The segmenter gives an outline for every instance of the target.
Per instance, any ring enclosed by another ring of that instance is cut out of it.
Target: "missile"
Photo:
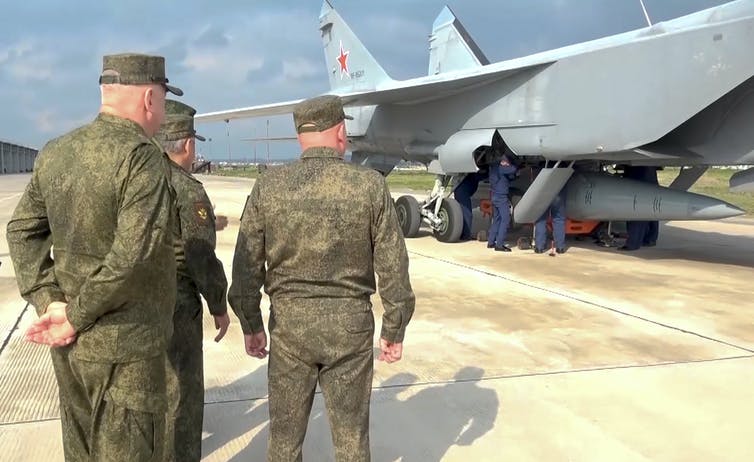
[[[742,215],[745,211],[731,204],[708,196],[682,191],[602,173],[575,173],[566,185],[566,201],[567,217],[578,220],[623,221],[661,220],[707,220],[727,218]]]

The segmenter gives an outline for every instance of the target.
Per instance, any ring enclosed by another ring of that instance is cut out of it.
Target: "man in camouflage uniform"
[[[391,362],[401,359],[403,334],[414,310],[414,295],[409,281],[407,253],[387,184],[378,172],[342,161],[346,149],[345,116],[339,97],[325,96],[301,102],[294,110],[294,120],[303,152],[300,162],[278,167],[270,167],[255,183],[242,216],[233,265],[233,279],[228,299],[244,330],[247,354],[264,359],[267,343],[260,307],[262,284],[271,298],[269,384],[270,434],[268,461],[302,461],[301,451],[317,382],[321,385],[331,426],[337,461],[369,461],[369,406],[372,382],[374,321],[370,297],[375,291],[375,271],[379,281],[379,292],[385,309],[380,342],[380,359]]]
[[[27,340],[52,346],[51,355],[58,384],[65,460],[71,461],[161,461],[166,403],[165,388],[165,351],[171,332],[171,319],[176,288],[172,234],[174,208],[166,156],[150,139],[163,121],[166,90],[181,96],[182,91],[166,84],[164,58],[137,54],[105,55],[101,77],[102,108],[94,121],[48,143],[39,154],[31,180],[8,225],[7,236],[20,291],[40,315],[26,333]]]
[[[158,138],[171,160],[171,182],[175,190],[178,221],[176,229],[175,250],[178,279],[177,299],[173,316],[173,336],[168,348],[168,366],[167,377],[168,407],[164,461],[197,462],[201,459],[201,438],[203,418],[204,394],[202,336],[202,306],[200,294],[204,296],[219,332],[214,341],[218,341],[225,335],[230,321],[227,313],[226,298],[227,282],[222,264],[215,255],[216,236],[215,231],[215,218],[210,201],[201,183],[189,173],[195,158],[195,139],[204,140],[194,129],[195,109],[178,101],[168,100],[166,104],[166,118]]]

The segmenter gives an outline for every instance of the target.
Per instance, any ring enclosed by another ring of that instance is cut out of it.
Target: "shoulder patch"
[[[194,202],[195,215],[198,223],[203,224],[208,223],[210,216],[210,210],[205,202]]]

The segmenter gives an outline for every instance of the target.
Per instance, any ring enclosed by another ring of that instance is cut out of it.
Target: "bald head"
[[[154,136],[158,131],[165,115],[165,101],[166,91],[164,85],[156,84],[135,85],[101,84],[102,105],[100,112],[107,113],[131,120],[139,124],[148,136]]]

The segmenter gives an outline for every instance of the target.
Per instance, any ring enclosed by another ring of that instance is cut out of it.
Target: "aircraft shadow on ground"
[[[644,247],[624,254],[647,260],[685,260],[754,268],[754,233],[750,236],[697,231],[661,223],[657,247]],[[575,247],[610,254],[619,253],[617,246],[623,244],[623,239],[617,239],[615,246],[607,247],[597,244],[594,238],[587,236],[567,236],[567,247]],[[519,225],[509,230],[507,241],[516,251],[523,251],[515,249],[518,238],[532,238],[532,225]],[[486,222],[480,224],[475,218],[472,234],[476,237],[480,230],[486,230]],[[431,229],[421,227],[417,238],[432,236]],[[548,234],[547,243],[553,238]],[[532,250],[522,250],[527,253]]]
[[[499,407],[496,391],[481,386],[484,369],[473,367],[464,367],[456,373],[453,382],[433,385],[417,383],[418,377],[410,373],[398,373],[377,386],[372,392],[371,421],[371,440],[372,460],[376,462],[430,462],[441,461],[452,446],[470,446],[494,427]],[[246,401],[237,403],[241,408],[225,414],[219,419],[213,419],[217,428],[205,418],[205,432],[210,434],[203,440],[203,456],[207,457],[228,443],[252,430],[258,430],[250,442],[230,459],[231,462],[266,460],[269,432],[269,409],[266,399],[252,402]],[[319,395],[315,400],[304,445],[304,459],[314,460],[311,453],[313,448],[328,460],[334,460],[328,419]],[[259,381],[260,368],[234,385]],[[413,386],[422,386],[415,393]]]
[[[640,259],[660,261],[665,260],[687,260],[708,263],[738,266],[749,268],[754,268],[754,236],[729,235],[715,232],[703,232],[670,226],[661,225],[657,247],[643,247],[635,251],[625,253]],[[614,247],[605,247],[595,244],[592,239],[588,238],[581,240],[569,239],[567,245],[611,254],[620,252]]]

